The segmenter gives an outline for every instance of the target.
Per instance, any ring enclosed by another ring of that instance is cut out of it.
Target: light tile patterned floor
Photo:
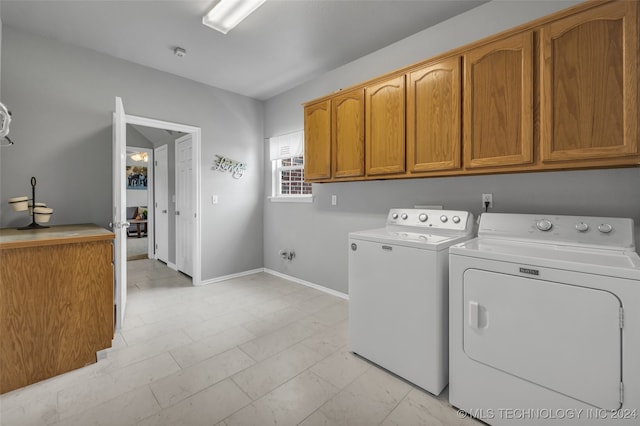
[[[129,294],[125,324],[117,334],[112,348],[101,353],[98,363],[0,396],[0,424],[4,426],[25,425],[115,425],[255,426],[270,425],[473,425],[478,423],[470,419],[460,419],[447,402],[446,391],[436,398],[346,350],[348,302],[304,286],[262,273],[201,287],[192,287],[189,279],[152,260],[129,261]]]

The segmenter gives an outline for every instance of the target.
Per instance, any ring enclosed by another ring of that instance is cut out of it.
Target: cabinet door
[[[407,98],[407,168],[412,172],[443,170],[455,169],[460,168],[461,134],[461,95],[460,58],[454,57],[427,66],[409,74]]]
[[[364,92],[362,88],[339,95],[332,99],[332,176],[337,178],[344,177],[355,177],[364,175],[364,136],[365,132],[364,125]]]
[[[403,75],[365,88],[366,112],[366,170],[368,175],[381,175],[405,172],[405,79]]]
[[[464,152],[465,167],[470,168],[529,164],[533,159],[533,32],[526,32],[473,49],[464,56]]]
[[[328,179],[331,175],[331,101],[327,100],[304,107],[304,131],[305,135],[304,172],[305,180],[311,180]]]
[[[620,1],[594,8],[546,25],[541,30],[541,137],[543,162],[627,156],[638,154],[638,135],[637,131],[638,113],[638,26],[637,17],[638,1]]]

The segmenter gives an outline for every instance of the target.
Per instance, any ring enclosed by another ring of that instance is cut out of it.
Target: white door
[[[189,134],[176,140],[176,265],[178,270],[190,276],[193,276],[193,249],[195,217],[195,191],[192,156],[192,136]]]
[[[126,234],[129,224],[126,219],[126,190],[124,177],[126,164],[126,119],[123,104],[121,98],[115,97],[115,110],[113,118],[113,145],[112,149],[113,165],[113,186],[112,190],[113,196],[113,214],[112,227],[115,235],[114,248],[115,299],[116,311],[116,328],[121,328],[124,320],[127,295],[126,244]]]
[[[610,292],[601,290],[468,268],[464,274],[464,314],[463,341],[464,351],[471,359],[599,408],[611,410],[618,409],[620,404],[621,358],[620,300]]]
[[[168,177],[168,146],[164,145],[154,150],[154,156],[155,160],[154,164],[155,168],[154,174],[155,178],[155,205],[154,209],[155,227],[155,258],[168,264],[168,251],[169,241],[168,218],[169,198]]]

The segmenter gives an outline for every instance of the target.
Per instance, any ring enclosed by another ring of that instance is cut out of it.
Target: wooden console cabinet
[[[111,347],[114,332],[113,253],[112,242],[114,234],[95,225],[68,225],[34,230],[1,229],[0,237],[0,393],[4,393],[86,365],[96,362],[96,352]]]

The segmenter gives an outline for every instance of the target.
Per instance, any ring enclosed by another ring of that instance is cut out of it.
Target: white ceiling
[[[1,10],[3,25],[100,52],[226,90],[262,100],[269,98],[317,76],[391,44],[481,4],[483,0],[269,0],[232,31],[224,35],[201,24],[201,19],[216,0],[69,0],[2,0]],[[186,48],[187,56],[180,58],[172,54],[175,46]]]

